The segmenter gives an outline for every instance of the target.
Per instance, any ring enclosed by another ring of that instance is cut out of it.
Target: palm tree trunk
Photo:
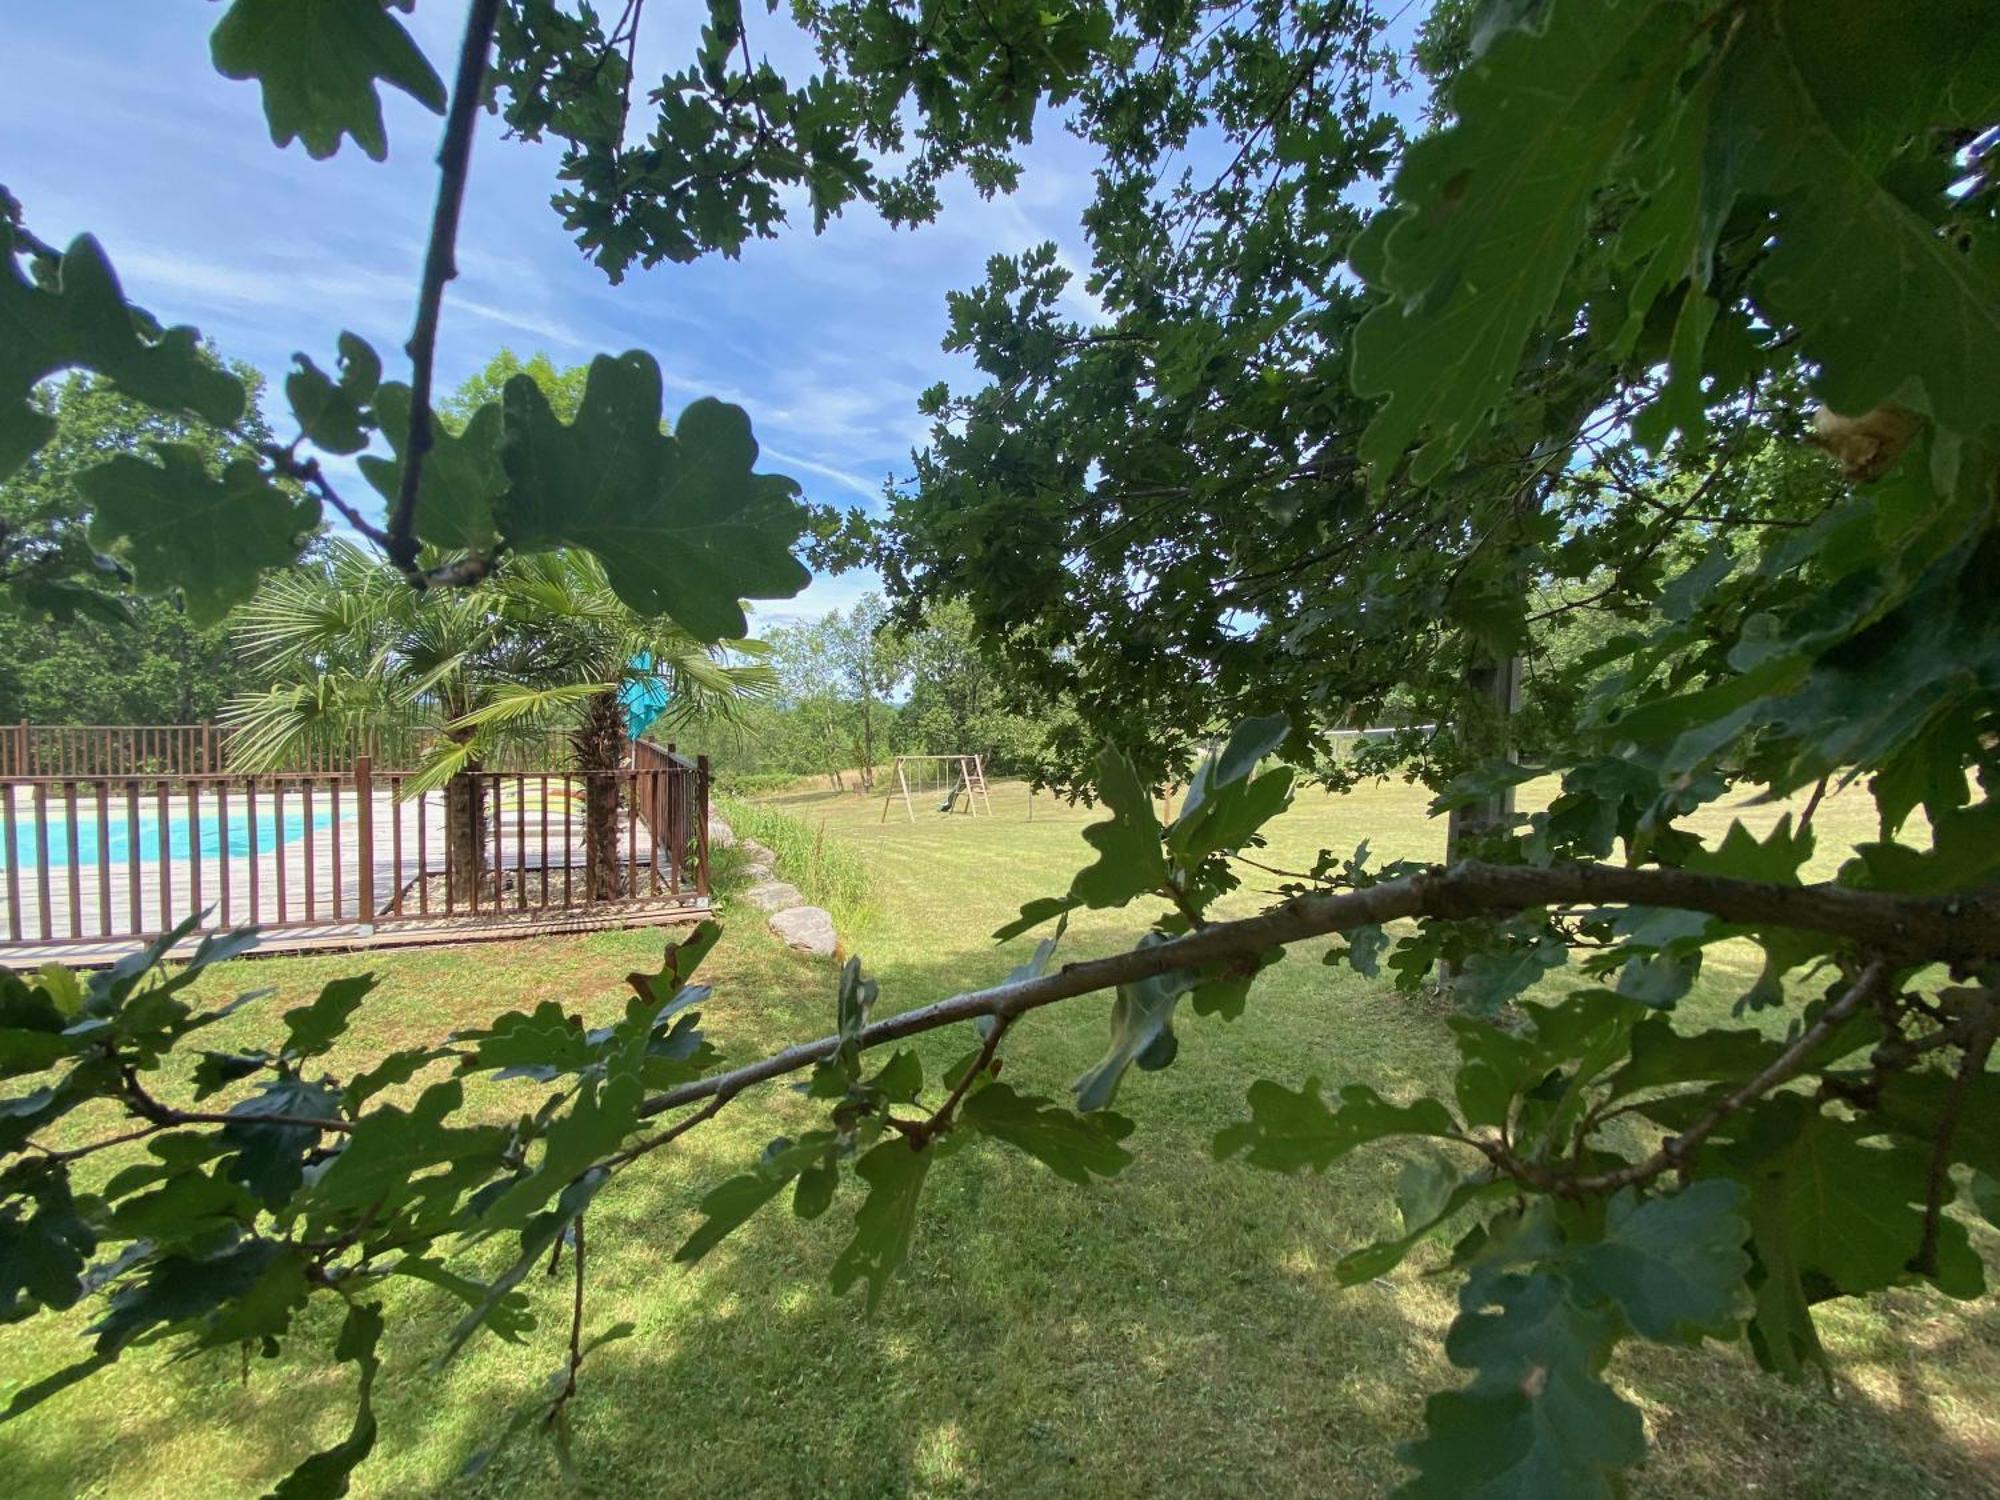
[[[586,774],[585,831],[589,872],[589,900],[615,900],[625,893],[618,846],[618,779],[615,773],[622,762],[625,740],[625,715],[615,690],[594,694],[585,704],[582,721],[571,735],[580,770]]]
[[[447,851],[449,864],[448,888],[453,904],[470,904],[481,889],[485,873],[485,786],[476,762],[450,779],[444,789]]]

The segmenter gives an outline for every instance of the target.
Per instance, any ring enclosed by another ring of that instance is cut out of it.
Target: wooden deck
[[[444,796],[437,792],[399,802],[380,787],[369,795],[365,861],[361,798],[352,784],[322,787],[310,804],[296,791],[247,793],[199,783],[139,795],[88,787],[71,803],[44,786],[12,785],[13,843],[0,842],[8,865],[6,930],[0,960],[19,968],[52,960],[79,965],[105,964],[206,908],[206,930],[255,923],[267,927],[262,953],[481,940],[690,920],[709,909],[689,869],[675,891],[666,872],[653,895],[652,852],[643,821],[620,827],[620,849],[646,896],[595,904],[585,900],[583,820],[572,798],[549,795],[550,777],[526,778],[498,801],[486,855],[501,892],[444,912],[438,877],[445,868]],[[245,852],[225,855],[233,840]]]
[[[678,901],[662,899],[545,910],[519,914],[402,919],[384,924],[349,923],[267,930],[246,959],[316,952],[356,952],[394,947],[487,942],[691,923],[711,914],[710,900],[690,894]],[[73,968],[108,967],[141,946],[145,940],[129,937],[45,945],[27,944],[0,949],[0,963],[17,970],[37,968],[52,961]],[[197,933],[170,951],[174,957],[191,955],[203,935]]]

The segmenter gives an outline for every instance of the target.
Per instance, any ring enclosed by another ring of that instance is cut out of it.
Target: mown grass
[[[1117,1106],[1137,1120],[1137,1161],[1116,1183],[1080,1190],[1006,1150],[977,1144],[931,1174],[912,1264],[874,1320],[825,1286],[857,1199],[849,1193],[817,1224],[767,1212],[691,1273],[671,1263],[702,1191],[808,1116],[802,1100],[782,1088],[741,1103],[607,1192],[592,1211],[592,1327],[631,1318],[640,1333],[594,1358],[576,1407],[576,1449],[589,1492],[617,1496],[1369,1496],[1401,1476],[1394,1448],[1418,1428],[1422,1395],[1455,1379],[1438,1348],[1453,1305],[1423,1257],[1383,1282],[1341,1292],[1330,1269],[1342,1252],[1391,1228],[1396,1149],[1361,1154],[1326,1178],[1279,1179],[1211,1159],[1213,1132],[1240,1115],[1249,1079],[1365,1081],[1399,1097],[1444,1079],[1450,1049],[1440,1010],[1321,966],[1311,944],[1265,974],[1241,1021],[1189,1020],[1176,1067],[1128,1081]],[[1738,1347],[1621,1354],[1614,1376],[1645,1412],[1658,1450],[1634,1487],[1641,1496],[1951,1497],[2000,1493],[2000,1317],[1914,1289],[1822,1313],[1838,1373],[1830,1389],[1761,1377]],[[258,1493],[308,1450],[344,1431],[349,1374],[303,1359],[244,1367],[231,1355],[172,1365],[145,1351],[0,1432],[9,1494],[177,1497]],[[1060,891],[1087,852],[1078,834],[1091,815],[998,786],[994,816],[879,820],[879,801],[805,793],[773,803],[859,853],[881,918],[859,949],[892,1010],[1001,977],[1030,946],[985,938],[1026,897]],[[455,1310],[425,1287],[395,1293],[379,1452],[357,1475],[357,1495],[535,1496],[571,1493],[543,1446],[520,1441],[471,1483],[452,1476],[561,1358],[567,1281],[531,1285],[544,1324],[524,1349],[484,1338],[441,1372],[432,1364]],[[450,951],[261,962],[234,976],[282,993],[228,1023],[244,1041],[331,975],[369,966],[384,976],[334,1067],[550,996],[603,1019],[620,1005],[617,977],[656,953],[657,934],[607,934]],[[755,914],[731,912],[731,935],[710,962],[709,1030],[735,1059],[829,1028],[833,970],[770,941]],[[1383,857],[1435,855],[1442,836],[1408,788],[1306,799],[1279,825],[1267,862],[1288,867],[1368,837]],[[1056,1092],[1102,1049],[1105,1002],[1086,1000],[1034,1014],[1008,1038],[1007,1071],[1015,1085]],[[82,1315],[7,1331],[3,1384],[16,1388],[75,1356]],[[1066,944],[1072,957],[1130,942],[1150,912],[1086,913]],[[1690,1006],[1720,1016],[1750,976],[1747,954],[1712,963]],[[1824,848],[1867,834],[1860,799],[1836,798],[1819,814]],[[939,1034],[919,1047],[934,1075],[966,1042]],[[500,1085],[473,1102],[497,1114],[517,1098]]]

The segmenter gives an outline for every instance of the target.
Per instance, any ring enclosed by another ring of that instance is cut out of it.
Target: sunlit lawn
[[[1280,1179],[1210,1159],[1213,1132],[1239,1115],[1250,1078],[1362,1080],[1397,1095],[1440,1080],[1447,1056],[1441,1010],[1322,966],[1314,944],[1265,975],[1241,1021],[1188,1020],[1176,1067],[1128,1079],[1116,1106],[1138,1120],[1137,1162],[1114,1184],[1079,1190],[1000,1148],[968,1149],[931,1174],[913,1263],[873,1321],[825,1285],[857,1198],[806,1225],[777,1204],[691,1273],[671,1262],[701,1192],[808,1115],[787,1090],[756,1095],[623,1180],[591,1210],[592,1326],[633,1319],[640,1333],[594,1358],[576,1407],[578,1459],[588,1491],[608,1495],[1375,1495],[1401,1477],[1393,1450],[1418,1428],[1422,1394],[1454,1378],[1438,1349],[1452,1304],[1422,1256],[1385,1282],[1341,1292],[1330,1271],[1342,1252],[1395,1226],[1387,1191],[1401,1157],[1367,1152],[1328,1178]],[[1646,1413],[1658,1454],[1636,1487],[1642,1495],[1934,1496],[2000,1493],[2000,1317],[1910,1290],[1871,1305],[1823,1311],[1839,1374],[1831,1391],[1759,1376],[1739,1348],[1623,1356],[1614,1374]],[[172,1366],[147,1350],[0,1432],[8,1495],[200,1496],[260,1493],[304,1453],[345,1431],[351,1370],[214,1357]],[[1082,812],[998,785],[992,818],[881,815],[880,801],[809,793],[778,801],[866,852],[875,884],[871,919],[853,941],[894,1009],[1002,977],[1030,940],[996,949],[985,936],[1029,896],[1059,892],[1084,856]],[[568,1282],[532,1281],[544,1325],[526,1349],[484,1338],[442,1371],[433,1364],[455,1307],[425,1287],[395,1292],[378,1453],[357,1475],[356,1494],[569,1494],[544,1446],[520,1440],[471,1483],[453,1477],[560,1360]],[[619,976],[657,956],[658,935],[635,933],[351,958],[269,960],[239,967],[237,987],[276,983],[283,992],[228,1024],[247,1041],[330,975],[369,966],[384,976],[335,1067],[551,996],[605,1019],[621,1004]],[[780,950],[753,916],[739,912],[712,965],[709,1031],[736,1059],[830,1028],[833,967]],[[1286,817],[1265,860],[1294,867],[1368,836],[1381,858],[1436,856],[1442,840],[1418,793],[1395,785],[1336,800],[1314,795]],[[1039,1011],[1008,1039],[1009,1081],[1055,1094],[1102,1049],[1104,1000]],[[11,1390],[74,1358],[85,1317],[6,1331],[0,1381]],[[1822,808],[1823,873],[1869,824],[1858,793]],[[1071,929],[1070,957],[1131,940],[1148,914],[1087,915]],[[1720,1017],[1751,972],[1748,960],[1713,964],[1693,1004]],[[964,1049],[964,1036],[935,1037],[921,1048],[933,1071]],[[503,1085],[474,1097],[477,1108],[512,1112]]]

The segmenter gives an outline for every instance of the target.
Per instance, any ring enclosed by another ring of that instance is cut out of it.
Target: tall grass
[[[717,806],[738,838],[752,838],[772,849],[779,878],[796,886],[809,903],[828,909],[841,936],[852,940],[870,929],[879,915],[872,899],[868,868],[860,852],[843,838],[826,830],[824,819],[814,823],[773,807],[724,796],[717,799]]]

